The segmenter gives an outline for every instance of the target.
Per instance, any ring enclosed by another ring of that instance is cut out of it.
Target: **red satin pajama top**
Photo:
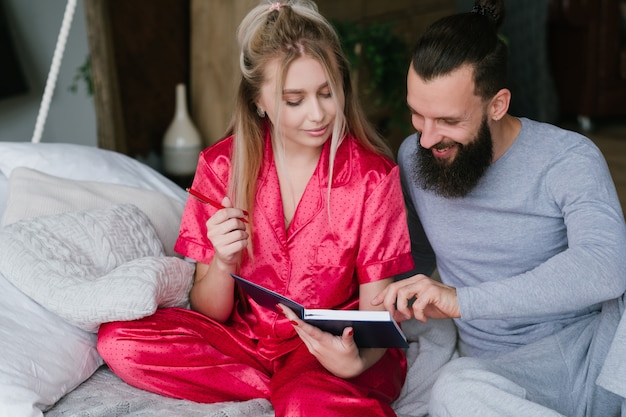
[[[345,138],[338,149],[330,201],[330,220],[327,207],[328,162],[330,140],[325,144],[318,165],[307,186],[290,225],[286,231],[276,166],[272,156],[271,141],[268,134],[265,140],[264,158],[257,184],[257,191],[253,215],[253,258],[245,257],[239,275],[293,299],[309,308],[358,309],[358,285],[379,280],[410,270],[413,266],[398,168],[394,163],[365,149],[351,135]],[[232,336],[258,340],[258,353],[271,361],[302,343],[286,318],[257,305],[248,299],[247,306],[238,300],[229,321],[224,326],[232,329]],[[210,263],[214,252],[206,233],[206,220],[218,210],[189,197],[185,208],[175,249],[178,253],[203,263]],[[233,141],[231,136],[201,152],[192,188],[219,202],[226,195]]]

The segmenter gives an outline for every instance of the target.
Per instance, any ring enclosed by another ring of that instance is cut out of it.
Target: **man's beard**
[[[464,197],[472,191],[491,163],[493,156],[493,144],[486,117],[484,117],[475,139],[465,145],[457,144],[458,150],[451,163],[436,158],[431,150],[418,146],[419,161],[413,167],[414,177],[424,190],[430,190],[443,197],[454,198]]]

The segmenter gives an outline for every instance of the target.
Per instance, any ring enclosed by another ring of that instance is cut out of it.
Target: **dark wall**
[[[8,27],[7,21],[2,2],[0,2],[0,98],[2,98],[27,92],[28,88],[22,71]]]

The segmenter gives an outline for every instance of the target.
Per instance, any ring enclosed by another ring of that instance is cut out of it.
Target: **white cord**
[[[74,13],[76,6],[76,0],[68,0],[53,57],[42,99],[31,142],[36,143],[40,142],[43,129],[48,113],[61,63]]]

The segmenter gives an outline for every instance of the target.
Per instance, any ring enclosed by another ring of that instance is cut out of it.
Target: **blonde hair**
[[[234,135],[229,192],[235,206],[253,212],[257,181],[264,155],[264,124],[266,119],[259,117],[255,104],[259,98],[261,89],[265,82],[265,70],[269,63],[278,59],[280,70],[277,89],[278,105],[282,102],[282,91],[286,74],[291,62],[304,55],[318,60],[325,72],[338,110],[331,136],[330,169],[328,178],[332,179],[335,155],[343,137],[349,132],[359,140],[365,148],[393,159],[393,154],[386,143],[367,121],[356,94],[352,90],[348,62],[343,53],[337,33],[332,26],[319,12],[316,4],[308,0],[290,0],[280,2],[264,1],[253,9],[244,17],[237,30],[237,38],[240,49],[240,62],[241,76],[232,119],[225,136]],[[332,181],[329,181],[328,190],[329,196]],[[273,134],[272,141],[277,144]]]

